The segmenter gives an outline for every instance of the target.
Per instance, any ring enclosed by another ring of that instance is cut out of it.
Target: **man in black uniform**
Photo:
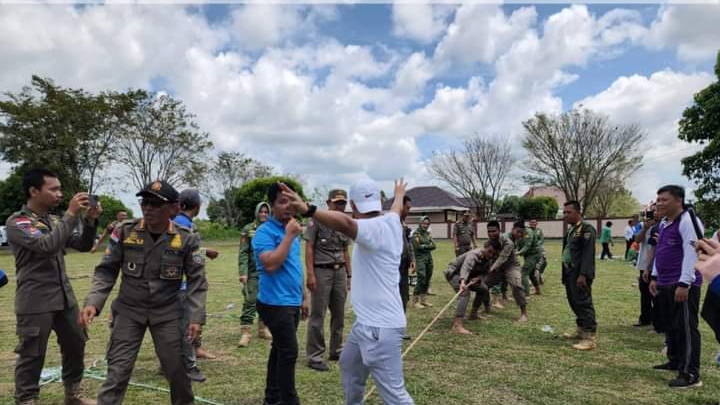
[[[578,350],[592,350],[596,348],[596,318],[592,298],[592,284],[595,274],[595,251],[596,231],[591,225],[583,221],[580,205],[577,201],[569,201],[564,204],[563,213],[565,223],[570,225],[563,239],[562,262],[562,282],[565,286],[568,302],[576,317],[577,331],[573,334],[565,334],[566,338],[580,340],[572,347]]]

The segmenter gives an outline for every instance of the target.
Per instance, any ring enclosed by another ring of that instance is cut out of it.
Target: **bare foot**
[[[526,314],[522,314],[516,321],[516,323],[527,323],[528,321],[528,316]]]

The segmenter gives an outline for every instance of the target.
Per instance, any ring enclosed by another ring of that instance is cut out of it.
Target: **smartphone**
[[[646,211],[645,216],[646,219],[649,220],[653,220],[654,218],[655,212],[653,211]]]
[[[90,202],[90,207],[93,208],[97,207],[99,202],[99,196],[97,195],[91,195],[89,196]]]

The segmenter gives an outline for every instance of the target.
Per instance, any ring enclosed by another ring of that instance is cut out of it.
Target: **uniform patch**
[[[196,250],[198,251],[193,252],[192,256],[193,262],[199,265],[205,264],[204,263],[204,257],[201,251],[200,250]]]
[[[170,243],[170,247],[178,250],[182,248],[182,239],[180,235],[181,234],[175,234],[175,235],[171,242]]]
[[[253,229],[248,232],[248,236],[249,238],[253,238],[254,237],[256,232],[255,229]]]
[[[130,245],[143,245],[144,243],[144,239],[138,237],[137,233],[133,231],[130,234],[127,238],[123,240],[123,244]]]
[[[584,239],[588,239],[589,240],[591,236],[591,233],[589,232],[587,232],[583,234]]]

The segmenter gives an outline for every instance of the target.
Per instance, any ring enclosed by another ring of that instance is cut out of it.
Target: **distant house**
[[[467,211],[476,212],[472,204],[468,204],[465,198],[458,197],[439,187],[435,186],[421,186],[407,190],[406,195],[411,198],[413,207],[407,220],[408,225],[413,226],[418,223],[420,218],[424,216],[430,217],[432,230],[435,237],[442,238],[446,238],[450,233],[451,225],[461,218],[463,212]],[[389,210],[394,199],[388,199],[383,202],[383,210]]]

